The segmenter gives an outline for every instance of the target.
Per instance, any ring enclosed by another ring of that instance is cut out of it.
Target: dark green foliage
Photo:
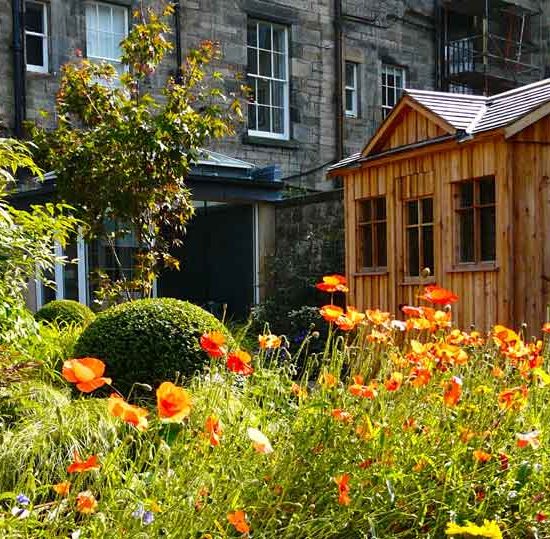
[[[75,357],[93,356],[104,360],[107,366],[106,375],[112,378],[115,386],[123,391],[127,390],[136,382],[154,385],[165,380],[173,380],[178,372],[185,376],[191,376],[209,361],[208,356],[201,350],[199,340],[201,335],[205,332],[217,330],[227,335],[230,347],[234,342],[225,326],[210,313],[191,303],[169,298],[139,300],[115,306],[101,313],[84,331],[77,342],[75,349]]]
[[[93,311],[87,306],[76,301],[70,300],[56,300],[48,303],[35,313],[35,320],[48,323],[57,322],[59,325],[64,324],[89,324],[95,317]]]

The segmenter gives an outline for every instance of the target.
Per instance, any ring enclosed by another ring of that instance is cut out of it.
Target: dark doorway
[[[180,260],[181,271],[166,271],[159,280],[158,289],[159,296],[174,297],[190,301],[204,307],[220,317],[223,312],[223,306],[227,304],[227,315],[231,318],[246,318],[253,302],[254,259],[253,207],[249,205],[212,205],[198,208],[194,217],[189,224],[183,247],[173,254]]]

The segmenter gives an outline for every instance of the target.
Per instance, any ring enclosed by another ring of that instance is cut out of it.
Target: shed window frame
[[[496,183],[494,174],[455,182],[453,186],[455,203],[454,212],[456,221],[455,226],[456,247],[455,252],[456,269],[495,268],[497,263],[497,233],[496,229],[497,215],[497,202]],[[468,213],[472,216],[473,254],[470,260],[465,259],[462,227],[465,223],[465,217]],[[482,235],[484,230],[483,223],[483,216],[492,208],[494,213],[493,222],[493,234],[484,239]],[[482,182],[493,181],[493,193],[492,200],[484,203],[481,199],[481,190]],[[463,188],[469,184],[472,184],[472,201],[468,204],[462,204]],[[484,241],[488,241],[490,250],[494,253],[494,257],[485,257],[482,246]]]
[[[289,27],[285,25],[266,20],[249,17],[247,23],[247,78],[252,94],[248,104],[248,135],[254,137],[269,138],[277,140],[290,140],[290,92],[289,85],[290,81],[289,48]],[[260,129],[260,108],[266,109],[269,114],[269,129]],[[261,28],[268,28],[270,39],[269,49],[261,46]],[[270,74],[261,74],[261,59],[269,56]],[[275,128],[275,111],[282,111],[282,133]],[[260,84],[264,86],[266,91],[265,101],[258,101]],[[282,35],[281,50],[277,49],[275,38],[275,31]],[[277,94],[283,103],[277,104]],[[252,35],[250,30],[254,26],[256,31]],[[283,91],[279,94],[276,93],[276,87]],[[276,75],[278,69],[280,77]]]
[[[25,37],[25,57],[26,71],[47,74],[49,71],[49,24],[48,4],[44,2],[36,0],[27,0],[25,3],[25,10],[27,10],[30,5],[40,7],[42,11],[42,32],[38,32],[29,30],[25,27],[24,31]],[[28,58],[28,48],[27,41],[29,37],[34,38],[39,38],[42,43],[42,48],[43,64],[40,65],[29,63]]]
[[[344,93],[344,104],[346,117],[353,118],[357,118],[359,114],[358,113],[359,108],[358,104],[359,100],[358,75],[359,67],[358,63],[346,60],[344,67],[345,82]],[[350,68],[351,80],[348,77],[348,67]],[[348,108],[348,96],[350,96],[350,100],[351,106]]]
[[[386,64],[382,64],[382,76],[381,80],[382,102],[382,114],[384,119],[389,115],[401,97],[406,86],[407,71],[406,68],[396,65]],[[401,87],[396,84],[398,77],[401,79]],[[390,104],[390,95],[393,100],[393,104]],[[390,77],[392,77],[393,84],[390,84]]]
[[[387,273],[388,259],[388,231],[387,208],[387,199],[385,195],[357,200],[357,227],[356,231],[357,245],[357,260],[360,273],[371,274]],[[365,239],[369,228],[370,241],[369,252],[371,263],[367,264],[365,258],[366,251],[365,244]],[[384,210],[383,217],[376,217],[376,203],[383,200],[384,206]],[[383,252],[383,259],[379,260],[381,252],[379,247],[382,240],[384,241]],[[365,212],[363,208],[368,205],[367,218],[362,218]]]
[[[404,236],[405,264],[405,276],[407,280],[416,279],[421,278],[423,268],[429,267],[431,275],[435,275],[435,229],[434,206],[434,197],[431,195],[420,196],[404,200],[403,204],[404,224],[404,228],[405,232]],[[417,230],[417,235],[416,240],[418,251],[418,266],[416,269],[417,273],[411,273],[411,244],[409,234],[410,230]],[[432,262],[430,265],[426,255],[427,247],[424,231],[431,229],[431,241],[432,247],[431,258]],[[410,217],[409,206],[412,202],[417,204],[416,213],[416,222],[410,222]],[[426,214],[424,201],[431,200],[431,215],[429,219]]]

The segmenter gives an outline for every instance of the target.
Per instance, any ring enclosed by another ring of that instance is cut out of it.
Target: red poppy
[[[72,359],[64,361],[62,369],[62,374],[65,379],[71,383],[75,383],[77,388],[84,393],[89,393],[102,386],[111,383],[111,379],[103,376],[105,369],[105,364],[101,360],[90,357],[76,359]]]
[[[68,466],[67,471],[69,473],[81,473],[86,471],[95,470],[99,470],[100,466],[97,455],[93,455],[89,457],[84,461],[80,457],[78,451],[75,450],[73,453],[73,462]]]
[[[498,455],[500,463],[500,467],[502,471],[505,471],[509,469],[509,458],[505,453],[501,453]]]
[[[324,292],[331,293],[337,292],[341,292],[345,293],[349,291],[347,286],[347,281],[345,277],[340,275],[335,274],[333,275],[324,276],[321,283],[316,284],[316,288]]]
[[[403,379],[403,375],[399,372],[393,372],[389,379],[385,381],[384,385],[388,391],[397,391],[401,386]]]
[[[548,515],[542,512],[538,512],[535,516],[535,520],[538,522],[543,522],[547,520],[549,518]]]
[[[348,423],[352,421],[353,417],[349,412],[345,411],[342,409],[336,408],[338,409],[333,409],[331,413],[332,417],[338,421],[345,423]]]
[[[90,491],[82,491],[77,495],[76,500],[76,505],[77,511],[83,514],[90,514],[95,512],[98,504],[96,499]]]
[[[245,376],[251,375],[254,371],[253,367],[250,364],[251,360],[251,356],[247,352],[240,350],[235,351],[228,356],[226,365],[229,370],[238,374]]]
[[[189,415],[191,410],[191,397],[185,389],[177,386],[170,382],[163,382],[158,388],[156,392],[158,413],[160,418],[167,422],[179,422]]]
[[[243,510],[239,510],[227,514],[227,518],[230,524],[239,532],[243,534],[249,533],[250,527],[246,521],[246,514]]]
[[[335,305],[329,304],[331,305],[326,305],[321,308],[320,311],[321,316],[328,322],[332,323],[337,321],[344,314],[343,309]]]
[[[498,400],[499,407],[502,409],[519,411],[525,407],[527,403],[528,390],[526,386],[521,386],[504,390],[499,393]]]
[[[444,403],[448,406],[455,406],[459,401],[461,397],[462,393],[462,381],[459,377],[455,376],[446,384],[444,395]]]
[[[211,415],[206,419],[205,426],[206,432],[209,436],[210,445],[214,447],[220,445],[220,439],[222,435],[223,431],[221,423],[219,419],[215,416]]]
[[[517,447],[523,448],[529,446],[534,449],[538,449],[540,447],[541,443],[539,438],[540,432],[535,430],[530,432],[516,434],[517,442]]]
[[[454,303],[458,301],[458,296],[452,292],[437,285],[432,285],[425,287],[423,295],[419,296],[419,299],[422,299],[436,305],[445,305]]]
[[[355,383],[348,387],[348,391],[353,395],[359,397],[371,399],[375,399],[377,395],[376,384],[371,382],[369,385],[363,385],[362,381],[362,376],[357,376],[353,378]]]
[[[212,332],[203,334],[200,339],[200,343],[202,350],[206,352],[210,357],[216,358],[221,357],[227,353],[227,348],[225,345],[226,340],[225,337],[222,333],[217,331]]]
[[[350,475],[345,472],[343,475],[335,477],[334,480],[338,487],[339,492],[338,503],[341,505],[349,505],[351,502],[351,498],[349,497],[350,487],[349,485]]]

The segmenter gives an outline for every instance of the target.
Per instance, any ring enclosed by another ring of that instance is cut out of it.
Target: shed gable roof
[[[399,121],[399,110],[406,106],[422,111],[433,119],[437,119],[445,125],[449,126],[448,133],[459,135],[473,135],[506,127],[506,137],[512,136],[540,118],[542,114],[550,114],[550,78],[489,97],[421,90],[406,89],[400,101],[379,128],[377,132],[365,147],[362,153],[349,157],[330,167],[329,171],[347,167],[363,159],[376,158],[380,149],[379,141],[390,134],[392,130],[397,128]],[[408,146],[404,146],[393,151],[404,151]],[[433,142],[440,142],[440,138],[433,138]]]

